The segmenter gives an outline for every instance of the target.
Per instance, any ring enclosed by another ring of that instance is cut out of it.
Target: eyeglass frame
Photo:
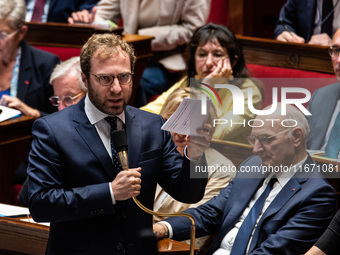
[[[284,133],[288,131],[291,131],[291,129],[286,129],[282,131],[273,135],[267,137],[267,135],[262,135],[256,136],[252,135],[247,137],[247,139],[250,145],[255,146],[256,140],[258,140],[261,144],[262,145],[266,145],[270,144],[269,140],[278,136],[279,135]],[[255,138],[255,142],[254,143],[250,141],[251,138]],[[261,137],[263,138],[260,138]]]
[[[85,94],[85,92],[82,92],[78,94],[77,95],[72,97],[70,96],[63,96],[60,98],[59,96],[55,96],[55,95],[50,97],[49,99],[51,102],[53,106],[58,107],[60,103],[59,102],[62,101],[63,101],[66,106],[69,106],[74,104],[74,100],[83,94]],[[69,98],[72,102],[71,104],[67,104],[64,102],[65,98]],[[57,99],[58,100],[58,103],[54,103],[53,100],[53,99]]]
[[[96,74],[90,73],[88,74],[92,75],[98,79],[99,84],[105,87],[108,87],[112,85],[114,81],[115,78],[117,78],[119,82],[120,85],[124,85],[129,84],[132,80],[134,73],[130,73],[126,72],[127,73],[121,73],[115,76],[114,75],[106,74]],[[112,78],[112,82],[108,84],[105,85],[101,83],[101,81],[100,77],[102,77],[103,76],[108,76]],[[124,83],[121,82],[119,78],[120,75],[125,75],[123,74],[127,75],[126,74],[130,75],[130,80],[128,82]]]
[[[338,45],[333,45],[329,47],[328,50],[329,55],[333,58],[335,58],[339,57],[340,51],[340,46]],[[337,49],[337,53],[334,53],[333,48],[336,48]]]
[[[0,32],[0,40],[4,40],[3,41],[7,40],[7,39],[12,37],[20,31],[20,29],[17,30],[9,34],[7,32],[1,31]]]

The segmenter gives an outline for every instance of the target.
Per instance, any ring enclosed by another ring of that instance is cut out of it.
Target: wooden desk
[[[328,47],[315,45],[291,43],[281,42],[276,40],[237,35],[237,37],[241,43],[246,61],[246,63],[251,64],[290,68],[311,71],[329,73],[333,74],[334,73],[331,62],[331,59],[328,53]]]
[[[81,48],[88,38],[95,33],[97,34],[106,33],[113,33],[121,35],[123,30],[122,28],[117,28],[109,29],[102,26],[93,25],[85,24],[73,24],[59,23],[49,22],[45,23],[27,22],[28,30],[25,40],[32,45],[39,46],[64,47],[69,48]]]
[[[13,175],[16,169],[19,165],[25,158],[27,154],[31,140],[31,129],[34,119],[30,117],[23,116],[23,117],[16,118],[2,122],[0,122],[0,202],[13,204],[14,202],[11,196],[10,189],[12,182]]]
[[[49,233],[49,227],[44,225],[33,223],[21,221],[19,219],[15,219],[4,217],[0,217],[0,255],[41,255],[45,254],[45,251]],[[158,242],[159,254],[166,255],[189,255],[189,245],[184,243],[168,239],[163,239]]]

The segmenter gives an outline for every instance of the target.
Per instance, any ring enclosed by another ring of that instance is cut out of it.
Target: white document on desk
[[[27,207],[23,207],[6,204],[0,203],[0,216],[3,217],[13,217],[26,216],[30,214],[29,211],[29,210]]]
[[[0,122],[16,117],[20,116],[21,114],[21,112],[15,109],[14,109],[0,105]]]
[[[207,121],[209,116],[208,115],[202,115],[201,110],[202,105],[202,101],[198,99],[184,98],[183,100],[177,109],[165,123],[162,127],[162,130],[173,132],[180,134],[187,135],[198,135],[196,130],[203,127],[203,123]],[[209,109],[211,104],[211,100],[207,100],[207,109]],[[209,113],[209,110],[205,111]]]

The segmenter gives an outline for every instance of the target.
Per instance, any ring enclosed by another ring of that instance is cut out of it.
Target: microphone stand
[[[137,206],[144,211],[149,214],[158,216],[162,217],[166,217],[181,216],[189,218],[191,222],[190,241],[190,255],[194,255],[195,253],[195,234],[196,230],[195,221],[193,217],[190,214],[186,213],[161,213],[153,211],[143,205],[136,197],[132,197],[132,198]],[[117,130],[113,132],[117,134],[114,135],[120,140],[120,141],[125,139],[125,143],[124,146],[119,146],[120,142],[116,143],[114,143],[118,156],[120,162],[123,170],[128,170],[129,168],[127,150],[121,149],[123,148],[127,148],[127,146],[125,134],[124,130]],[[124,139],[122,138],[124,135]]]

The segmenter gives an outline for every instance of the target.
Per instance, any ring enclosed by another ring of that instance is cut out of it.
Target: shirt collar
[[[105,113],[96,108],[90,100],[87,94],[86,93],[85,102],[85,112],[91,124],[93,125],[104,119],[105,117],[112,116]],[[117,115],[117,116],[125,125],[125,117],[124,110],[121,114]]]
[[[281,186],[284,187],[289,180],[291,179],[304,163],[307,159],[308,155],[306,157],[295,165],[291,166],[289,169],[289,171],[284,171],[276,174],[276,177]]]

